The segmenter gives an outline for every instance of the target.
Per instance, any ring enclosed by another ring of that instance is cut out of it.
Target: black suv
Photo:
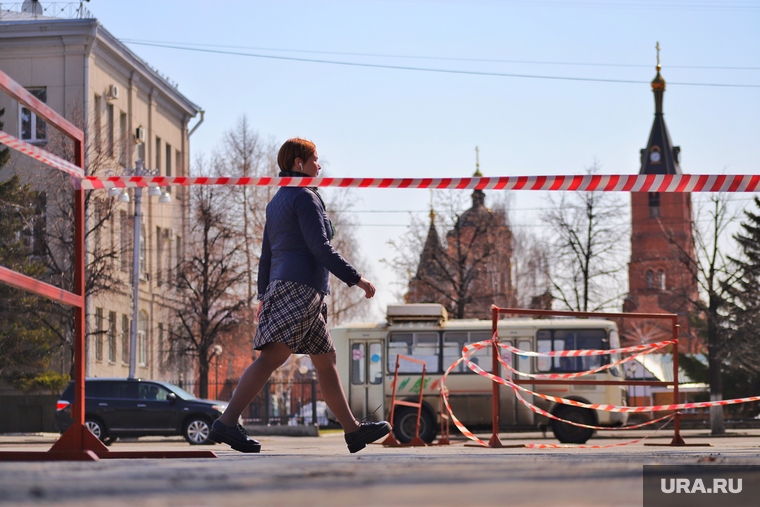
[[[86,424],[92,433],[108,445],[120,437],[159,436],[182,435],[191,445],[214,444],[208,437],[212,422],[221,415],[228,403],[199,399],[180,388],[164,382],[138,379],[120,379],[92,378],[85,381],[85,412]],[[55,419],[59,430],[64,433],[73,423],[70,407],[74,400],[74,385],[72,381],[63,392],[57,404]]]

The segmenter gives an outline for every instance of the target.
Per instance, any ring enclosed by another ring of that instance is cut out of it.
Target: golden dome
[[[665,90],[666,86],[666,82],[660,74],[661,65],[658,64],[656,68],[657,70],[657,74],[651,83],[652,89],[655,90]]]

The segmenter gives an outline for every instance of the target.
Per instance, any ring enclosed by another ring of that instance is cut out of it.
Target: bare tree
[[[517,298],[516,302],[518,307],[537,309],[551,309],[551,304],[553,297],[551,293],[550,262],[550,252],[547,246],[548,241],[537,235],[528,233],[524,230],[515,230],[514,235],[514,251],[512,262],[514,269],[514,278],[513,282]]]
[[[453,318],[482,318],[490,315],[489,305],[507,306],[512,303],[513,293],[511,286],[511,263],[512,238],[508,223],[508,215],[502,210],[490,211],[484,205],[485,195],[480,191],[475,191],[472,196],[473,206],[465,211],[461,211],[465,206],[464,195],[450,192],[435,195],[443,212],[435,215],[435,219],[426,232],[420,221],[413,220],[408,231],[400,241],[390,241],[397,257],[390,261],[383,261],[409,284],[409,292],[406,298],[409,302],[437,302],[445,306]],[[437,228],[448,230],[439,247],[431,243],[438,241]]]
[[[730,229],[738,215],[732,210],[730,194],[712,194],[705,199],[697,202],[696,213],[692,228],[694,239],[695,253],[691,253],[664,224],[660,223],[661,230],[671,244],[678,250],[681,263],[686,267],[692,278],[698,282],[699,292],[695,295],[690,295],[685,291],[680,296],[686,300],[694,310],[693,317],[698,324],[702,323],[702,333],[707,342],[709,379],[711,400],[716,401],[721,400],[723,395],[722,376],[722,363],[733,353],[727,345],[728,328],[727,299],[736,279],[737,271],[730,263],[726,246]],[[722,407],[712,407],[710,411],[711,433],[717,435],[725,433]]]
[[[75,246],[73,233],[74,215],[74,196],[71,190],[70,177],[60,172],[34,165],[24,164],[25,179],[39,192],[38,206],[42,209],[37,233],[43,240],[39,242],[40,247],[36,253],[46,268],[45,281],[69,291],[74,291],[74,276],[73,263]],[[116,261],[124,254],[114,238],[117,234],[115,220],[118,203],[99,192],[86,192],[84,201],[86,258],[85,263],[85,297],[88,302],[95,296],[105,292],[118,290],[124,287]],[[99,136],[92,121],[88,121],[81,107],[75,107],[70,114],[70,121],[86,132],[85,137],[88,141],[85,147],[86,175],[103,176],[118,168],[118,162],[99,144],[90,141]],[[59,339],[59,349],[70,364],[70,372],[73,373],[74,312],[70,308],[48,301],[42,318]],[[45,149],[73,163],[74,159],[74,143],[57,131],[49,127]],[[106,330],[97,331],[86,326],[87,339],[99,333],[106,334]],[[128,149],[128,139],[119,140],[120,150]]]
[[[193,188],[190,194],[191,236],[186,244],[186,255],[178,270],[177,283],[184,296],[183,306],[176,313],[179,323],[177,332],[173,338],[176,342],[174,349],[179,355],[195,357],[198,365],[199,383],[199,393],[201,397],[208,397],[208,376],[213,353],[213,346],[221,341],[223,337],[238,326],[251,302],[245,286],[247,278],[244,244],[246,240],[235,226],[224,189],[202,186]],[[210,171],[205,161],[200,157],[195,164],[201,173]]]
[[[357,235],[357,224],[351,219],[351,213],[355,206],[356,200],[355,194],[349,189],[339,189],[326,195],[326,210],[336,232],[331,242],[332,246],[366,278],[372,278],[371,272],[363,255]],[[328,317],[331,325],[337,325],[347,321],[361,319],[369,313],[370,303],[364,296],[363,291],[351,288],[331,274],[330,279],[331,294],[327,300],[328,306]]]
[[[551,227],[553,233],[550,280],[554,298],[573,311],[598,311],[613,307],[619,307],[622,296],[626,290],[619,275],[624,269],[624,248],[629,231],[625,218],[624,206],[613,194],[600,192],[583,192],[570,195],[563,193],[558,200],[548,198],[551,209],[543,214],[542,221]],[[600,169],[596,162],[587,171],[591,175]]]

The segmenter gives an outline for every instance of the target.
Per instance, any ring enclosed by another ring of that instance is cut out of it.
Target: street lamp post
[[[215,398],[213,399],[218,399],[219,392],[218,385],[218,376],[219,360],[220,356],[223,351],[222,345],[216,344],[213,348],[213,354],[216,360],[215,369]]]
[[[133,316],[130,328],[130,343],[129,378],[135,378],[137,356],[136,352],[139,314],[139,285],[140,263],[140,253],[142,234],[142,187],[136,187],[134,193],[135,203],[133,225],[133,257],[131,282],[133,287]],[[154,176],[159,175],[159,171],[145,168],[142,160],[138,160],[133,168],[124,168],[124,175],[133,176]],[[150,187],[148,196],[160,196],[159,202],[168,203],[171,199],[168,193],[164,191],[159,187]],[[120,193],[110,193],[112,197],[119,196],[120,202],[129,202],[129,196],[125,190]]]

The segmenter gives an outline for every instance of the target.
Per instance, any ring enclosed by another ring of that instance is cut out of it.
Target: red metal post
[[[489,447],[496,448],[504,447],[498,436],[499,428],[499,412],[500,406],[499,399],[500,391],[498,383],[494,382],[492,384],[492,435],[488,443]],[[494,305],[491,306],[492,315],[492,336],[495,340],[492,344],[492,372],[495,376],[499,374],[499,363],[498,359],[500,352],[498,344],[498,330],[499,308]]]
[[[390,422],[392,426],[394,423],[394,418],[396,402],[396,395],[398,383],[398,373],[400,361],[400,355],[397,355],[394,377],[392,392],[391,406],[390,417]],[[392,430],[386,438],[382,443],[383,446],[397,447],[401,445],[395,438]]]
[[[423,367],[422,374],[420,381],[420,393],[418,401],[417,412],[416,424],[415,429],[415,436],[406,446],[426,446],[427,444],[421,439],[419,435],[421,415],[423,403],[424,390],[425,386],[426,364],[423,363]]]

